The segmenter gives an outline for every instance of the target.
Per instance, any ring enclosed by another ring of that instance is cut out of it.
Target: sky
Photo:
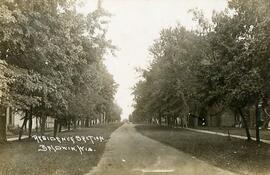
[[[107,38],[111,40],[118,48],[115,57],[111,55],[107,55],[105,59],[105,63],[109,71],[114,77],[115,81],[119,85],[118,90],[115,96],[116,102],[120,105],[123,110],[121,118],[123,119],[127,118],[133,111],[132,105],[133,103],[132,88],[139,79],[139,73],[134,69],[139,68],[145,68],[148,66],[152,59],[149,53],[149,48],[159,36],[160,31],[164,28],[173,27],[179,24],[190,29],[196,29],[196,24],[192,19],[192,14],[188,12],[191,9],[197,8],[203,11],[206,17],[210,19],[212,15],[213,10],[220,11],[227,7],[227,0],[102,0],[102,7],[107,11],[112,14],[108,28]],[[98,0],[85,0],[83,6],[79,9],[82,13],[86,13],[95,9],[96,9]]]

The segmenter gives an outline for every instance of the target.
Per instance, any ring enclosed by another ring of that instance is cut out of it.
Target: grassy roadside
[[[38,152],[39,145],[36,141],[27,139],[21,141],[9,142],[3,145],[0,145],[0,175],[23,175],[21,174],[33,175],[39,174],[40,175],[50,175],[54,174],[61,175],[78,175],[86,173],[90,171],[92,167],[96,166],[102,155],[104,151],[105,145],[107,141],[110,137],[111,133],[121,125],[119,124],[111,124],[106,126],[91,128],[79,129],[75,131],[60,133],[58,137],[81,136],[104,136],[105,141],[101,143],[92,144],[91,142],[83,143],[79,146],[91,147],[95,151],[91,152],[83,152],[82,156],[79,152],[71,151],[61,151],[55,152],[51,151],[43,152]],[[59,143],[55,142],[46,143],[46,145],[59,145]],[[63,145],[66,146],[73,146],[73,142],[68,142]]]
[[[219,167],[225,169],[244,174],[264,174],[262,175],[270,174],[270,145],[262,144],[259,148],[254,142],[248,143],[244,140],[236,139],[230,139],[230,140],[226,137],[194,132],[183,129],[173,129],[155,126],[137,125],[136,128],[139,132],[146,136],[171,146],[182,151],[190,154],[202,160],[209,162],[209,163]]]

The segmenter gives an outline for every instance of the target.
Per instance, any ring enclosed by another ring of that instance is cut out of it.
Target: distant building
[[[243,127],[243,122],[241,117],[238,113],[227,108],[223,108],[219,106],[213,106],[209,108],[208,107],[206,119],[207,119],[207,126],[214,127]],[[256,123],[256,119],[255,106],[250,106],[245,109],[243,109],[243,112],[247,121],[249,127],[251,128],[255,127]],[[260,115],[262,121],[266,120],[263,111]]]

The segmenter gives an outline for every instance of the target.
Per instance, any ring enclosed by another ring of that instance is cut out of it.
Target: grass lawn
[[[228,137],[225,137],[208,134],[194,132],[183,129],[172,129],[163,127],[142,125],[137,125],[136,128],[139,132],[146,136],[171,146],[182,151],[190,154],[200,159],[208,162],[218,167],[240,173],[247,174],[270,174],[270,145],[262,144],[258,147],[255,142],[248,143],[244,140],[238,139],[228,139]]]
[[[92,128],[78,129],[75,131],[65,132],[58,135],[59,137],[78,136],[104,136],[105,142],[92,144],[91,142],[84,143],[80,143],[81,146],[90,147],[96,151],[90,152],[83,152],[82,156],[79,152],[72,151],[42,152],[38,152],[39,144],[33,139],[27,139],[19,141],[11,142],[4,144],[0,145],[0,175],[21,175],[25,174],[30,175],[49,175],[53,174],[62,175],[80,175],[86,173],[90,171],[92,167],[96,166],[102,155],[105,147],[105,144],[109,138],[112,132],[120,126],[120,124],[112,124],[105,126]],[[59,142],[45,142],[46,145],[59,145]],[[73,146],[73,142],[66,142],[61,145],[68,146]]]

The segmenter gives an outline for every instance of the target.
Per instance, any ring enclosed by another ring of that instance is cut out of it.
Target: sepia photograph
[[[0,175],[270,175],[270,0],[0,0]]]

